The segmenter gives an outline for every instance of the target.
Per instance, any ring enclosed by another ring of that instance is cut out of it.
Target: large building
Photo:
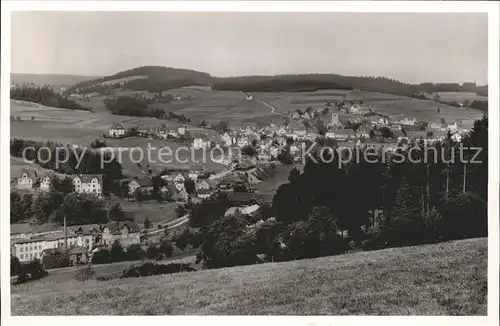
[[[44,251],[49,249],[64,248],[64,244],[65,235],[63,230],[59,230],[59,231],[42,234],[33,234],[28,237],[11,240],[11,252],[14,256],[18,257],[21,262],[26,261],[30,261],[34,259],[42,259]],[[95,242],[99,240],[98,236],[101,230],[93,232],[72,232],[68,230],[66,238],[68,248],[72,248],[79,247],[84,248],[89,251],[93,248]]]
[[[74,191],[78,193],[86,193],[95,195],[99,197],[102,193],[103,188],[102,175],[98,174],[92,175],[94,174],[82,174],[74,177],[72,182],[74,187]]]
[[[103,226],[102,237],[102,241],[104,245],[111,246],[113,242],[117,241],[125,248],[131,245],[136,244],[140,244],[140,230],[138,225],[133,222],[127,221],[123,221],[119,222],[112,222],[107,224]]]

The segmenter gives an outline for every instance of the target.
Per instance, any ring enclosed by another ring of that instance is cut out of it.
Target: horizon
[[[11,72],[10,75],[25,75],[48,76],[75,76],[79,77],[100,78],[104,78],[113,75],[120,72],[118,72],[108,75],[85,75],[69,73],[40,73],[18,72]],[[277,75],[246,75],[230,76],[222,77],[213,75],[208,72],[202,71],[198,71],[196,72],[207,73],[212,77],[217,78],[227,78],[250,77],[272,77],[276,76],[297,75],[330,75],[328,74],[337,75],[341,75],[339,74],[326,72],[324,73],[309,72],[293,74],[285,73]],[[488,82],[483,84],[471,81],[455,82],[457,81],[443,81],[437,82],[429,81],[425,81],[418,83],[410,83],[395,79],[399,82],[416,85],[427,82],[437,84],[456,83],[462,85],[464,83],[471,82],[476,83],[477,86],[487,86]],[[360,75],[356,76],[352,75],[342,75],[348,77],[373,78],[384,78],[391,79],[390,77],[384,76],[370,76]],[[166,68],[191,70],[193,69],[175,67],[161,66]],[[131,68],[120,71],[121,72],[139,67],[133,67]]]
[[[411,84],[431,83],[456,83],[473,82],[479,85],[488,85],[487,61],[488,51],[487,14],[475,13],[288,13],[194,12],[13,12],[12,17],[11,74],[40,74],[92,76],[107,76],[141,66],[160,66],[194,70],[208,73],[214,77],[263,76],[294,74],[335,74],[347,76],[383,77]]]

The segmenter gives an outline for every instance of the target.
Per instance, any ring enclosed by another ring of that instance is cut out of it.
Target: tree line
[[[51,88],[47,86],[39,87],[32,87],[25,85],[22,86],[11,88],[10,93],[10,98],[16,100],[20,100],[33,102],[41,104],[47,106],[69,109],[74,110],[88,110],[77,103],[68,99],[60,94],[54,92]]]
[[[146,116],[160,119],[169,120],[177,119],[179,123],[189,123],[191,120],[182,114],[178,115],[172,112],[167,112],[160,108],[150,107],[147,100],[138,97],[128,96],[121,96],[114,99],[106,99],[104,102],[108,111],[115,115],[137,116],[142,117]]]
[[[191,226],[202,234],[197,258],[209,268],[215,268],[271,261],[281,261],[316,257],[343,253],[353,248],[371,249],[422,244],[466,238],[487,236],[487,206],[488,158],[487,117],[475,122],[471,135],[463,141],[466,146],[483,148],[476,160],[481,160],[481,164],[463,164],[458,159],[449,163],[449,156],[460,146],[450,138],[434,145],[437,153],[444,152],[444,160],[439,153],[435,161],[420,164],[409,162],[408,158],[422,159],[426,149],[432,159],[434,151],[424,147],[423,141],[416,141],[410,145],[420,148],[420,152],[402,148],[397,150],[398,156],[371,148],[359,148],[361,161],[357,162],[339,163],[338,155],[328,158],[330,162],[308,160],[301,173],[296,169],[291,171],[287,182],[279,187],[270,206],[265,206],[251,217],[239,214],[224,217],[224,213],[232,204],[224,198],[217,198],[196,207],[192,210]],[[377,159],[377,164],[365,160],[364,151],[370,151],[369,160]],[[313,156],[318,158],[322,151],[319,146]],[[187,242],[192,237],[186,236]]]
[[[16,138],[10,140],[10,152],[12,156],[19,157],[23,157],[23,150],[25,154],[24,158],[38,164],[43,168],[66,174],[102,174],[103,178],[103,189],[111,189],[113,180],[122,178],[122,165],[118,162],[116,158],[109,160],[111,154],[87,149],[75,148],[56,142],[51,141],[41,142]],[[57,164],[56,160],[57,156],[61,162],[67,160],[66,162]],[[101,170],[101,159],[105,162]],[[39,150],[42,148],[47,148],[50,150]],[[79,158],[82,160],[78,166]]]
[[[89,194],[79,194],[71,192],[65,192],[54,189],[53,190],[36,194],[30,193],[21,194],[13,190],[10,195],[11,211],[10,222],[14,223],[27,222],[34,225],[42,225],[47,223],[59,225],[63,225],[64,217],[67,217],[67,225],[99,224],[103,224],[113,221],[119,221],[132,220],[133,218],[125,214],[120,204],[112,204],[106,203],[105,199]]]
[[[481,95],[487,94],[487,85],[483,86],[478,86],[474,83],[465,83],[461,85],[457,83],[431,83],[411,84],[384,77],[364,77],[345,76],[334,74],[301,74],[297,75],[255,76],[250,76],[223,78],[215,79],[211,89],[225,90],[252,91],[313,91],[319,89],[359,89],[364,91],[388,93],[406,96],[411,96],[416,93],[425,92],[429,93],[442,92],[475,92]]]

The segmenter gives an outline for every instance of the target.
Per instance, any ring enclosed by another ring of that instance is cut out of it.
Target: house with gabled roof
[[[39,181],[39,177],[36,170],[28,168],[23,168],[21,171],[21,175],[17,180],[17,187],[21,189],[32,189],[37,185]]]
[[[120,123],[116,122],[108,129],[108,134],[110,137],[117,138],[124,137],[125,135],[125,128]]]
[[[103,226],[102,239],[103,243],[108,246],[112,245],[114,241],[118,241],[122,247],[128,247],[133,244],[140,244],[140,231],[139,227],[136,223],[129,221],[120,221],[118,222],[111,222]]]
[[[49,172],[46,172],[41,176],[40,181],[40,190],[45,191],[49,191],[52,187],[53,173]]]
[[[92,194],[96,196],[101,196],[103,188],[103,180],[101,174],[81,174],[73,177],[72,184],[76,193],[85,193]]]
[[[153,191],[153,184],[151,180],[147,178],[135,178],[130,181],[128,185],[128,189],[129,195],[133,195],[138,189],[140,190],[142,194],[146,194],[148,195],[152,193]]]

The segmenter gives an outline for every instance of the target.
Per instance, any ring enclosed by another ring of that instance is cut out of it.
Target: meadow
[[[438,121],[443,117],[448,123],[461,122],[464,127],[471,127],[474,120],[480,119],[483,114],[480,110],[453,106],[429,100],[422,100],[396,95],[381,93],[360,91],[322,90],[314,92],[288,93],[254,93],[255,98],[273,106],[278,114],[286,114],[291,110],[299,109],[303,111],[308,107],[315,109],[322,109],[328,101],[339,100],[362,100],[363,103],[374,108],[375,112],[398,119],[407,118],[428,121]]]
[[[477,94],[473,92],[438,92],[439,95],[441,100],[447,102],[458,101],[458,102],[478,100],[483,101],[487,101],[488,99],[487,97],[480,95]]]
[[[225,315],[441,315],[487,315],[487,239],[480,238],[429,245],[389,249],[278,263],[271,263],[131,279],[122,279],[105,282],[89,281],[83,284],[71,279],[49,282],[44,279],[11,288],[12,315]]]

